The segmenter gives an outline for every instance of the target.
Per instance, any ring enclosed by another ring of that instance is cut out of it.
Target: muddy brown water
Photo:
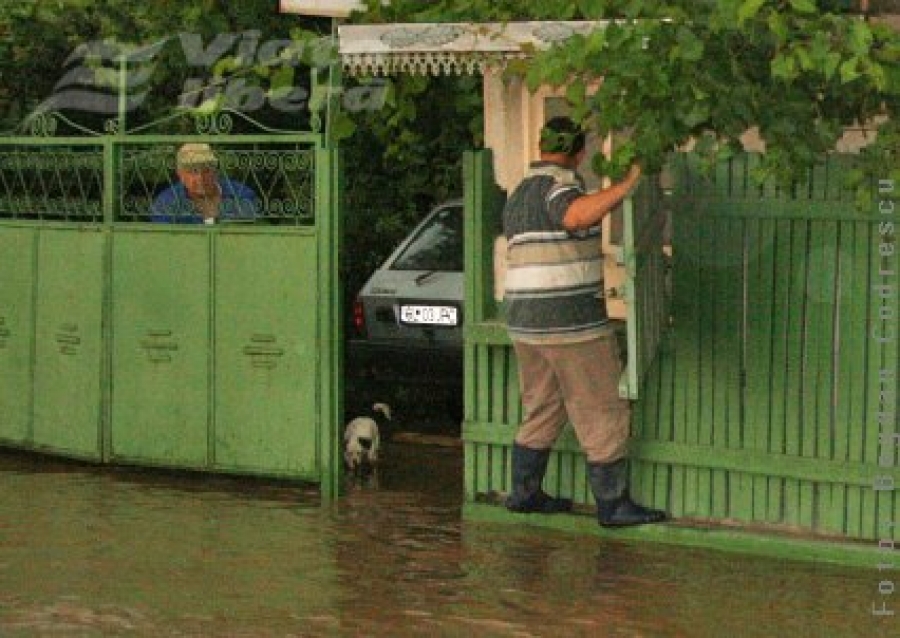
[[[461,521],[461,449],[393,443],[375,485],[351,485],[345,497],[333,506],[321,508],[314,488],[248,480],[94,468],[0,451],[0,638],[58,636],[237,637],[376,636],[723,637],[732,636],[839,638],[900,635],[900,621],[870,615],[882,576],[875,570],[847,569],[643,543],[632,543],[514,526]]]

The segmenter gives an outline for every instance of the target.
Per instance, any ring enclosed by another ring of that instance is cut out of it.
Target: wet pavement
[[[0,451],[0,638],[59,636],[189,636],[194,637],[379,636],[718,637],[733,636],[838,638],[900,635],[900,620],[872,618],[871,609],[882,575],[875,570],[855,570],[648,544],[635,544],[516,526],[462,522],[462,449],[394,443],[390,445],[376,485],[351,484],[345,499],[323,509],[313,488],[240,479],[104,470]]]

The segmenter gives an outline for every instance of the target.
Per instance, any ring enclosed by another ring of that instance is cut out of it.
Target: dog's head
[[[370,417],[357,417],[347,424],[344,436],[345,444],[344,457],[347,468],[355,474],[363,474],[378,462],[379,443],[380,439],[378,424]]]
[[[345,460],[347,468],[352,475],[359,477],[364,477],[372,474],[375,468],[375,464],[373,460],[370,456],[370,451],[362,446],[349,446],[345,451]]]
[[[349,446],[345,451],[345,460],[348,467],[351,471],[354,471],[362,465],[363,458],[363,454],[362,450],[356,448],[352,449]]]

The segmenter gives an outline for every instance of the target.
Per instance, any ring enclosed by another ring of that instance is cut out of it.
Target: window
[[[462,206],[453,206],[440,209],[420,228],[409,244],[397,258],[390,268],[394,270],[415,270],[463,272],[463,251]]]

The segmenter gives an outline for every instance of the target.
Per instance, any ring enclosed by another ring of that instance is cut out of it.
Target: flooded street
[[[0,453],[0,634],[3,638],[40,636],[191,636],[230,637],[307,636],[616,636],[631,637],[810,636],[831,638],[898,635],[898,621],[873,619],[870,614],[879,580],[877,571],[843,569],[647,544],[632,544],[529,528],[461,522],[461,449],[393,443],[376,487],[354,487],[336,506],[321,508],[314,489],[236,479],[103,470],[4,452]]]

